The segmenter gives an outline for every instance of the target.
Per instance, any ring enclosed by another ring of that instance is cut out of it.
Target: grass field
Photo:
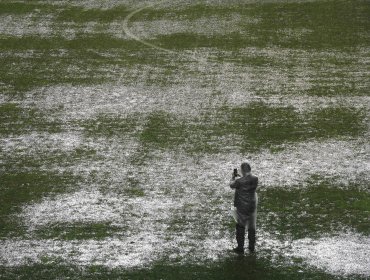
[[[370,94],[370,2],[366,0],[232,0],[228,1],[208,0],[137,1],[129,0],[32,1],[0,0],[0,279],[368,279],[370,275],[369,255],[370,249]],[[233,221],[230,215],[233,193],[228,185],[232,170],[247,160],[260,181],[256,253],[237,257],[227,250],[235,246]]]

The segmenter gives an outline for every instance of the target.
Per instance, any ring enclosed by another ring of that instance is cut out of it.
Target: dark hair
[[[251,170],[251,168],[249,164],[245,162],[241,164],[241,169],[246,172],[250,172]]]

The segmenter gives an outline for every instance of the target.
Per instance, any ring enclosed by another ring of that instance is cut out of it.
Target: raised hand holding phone
[[[239,175],[237,170],[236,167],[233,171],[232,179],[235,180],[236,177],[240,177],[240,175]]]

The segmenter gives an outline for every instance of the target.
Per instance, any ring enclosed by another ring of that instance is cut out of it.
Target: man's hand
[[[232,177],[230,183],[230,188],[235,188],[236,177],[234,173],[233,172]]]

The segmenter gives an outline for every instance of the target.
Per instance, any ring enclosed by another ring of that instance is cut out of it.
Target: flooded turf
[[[156,1],[7,1],[0,2],[0,279],[39,279],[46,276],[85,279],[109,279],[122,277],[137,279],[241,279],[247,274],[253,279],[365,279],[370,277],[369,254],[370,175],[369,114],[369,3],[365,1],[232,1]],[[239,258],[227,251],[235,245],[233,222],[230,215],[233,193],[228,187],[229,173],[243,161],[249,161],[260,182],[258,216],[257,253]]]

